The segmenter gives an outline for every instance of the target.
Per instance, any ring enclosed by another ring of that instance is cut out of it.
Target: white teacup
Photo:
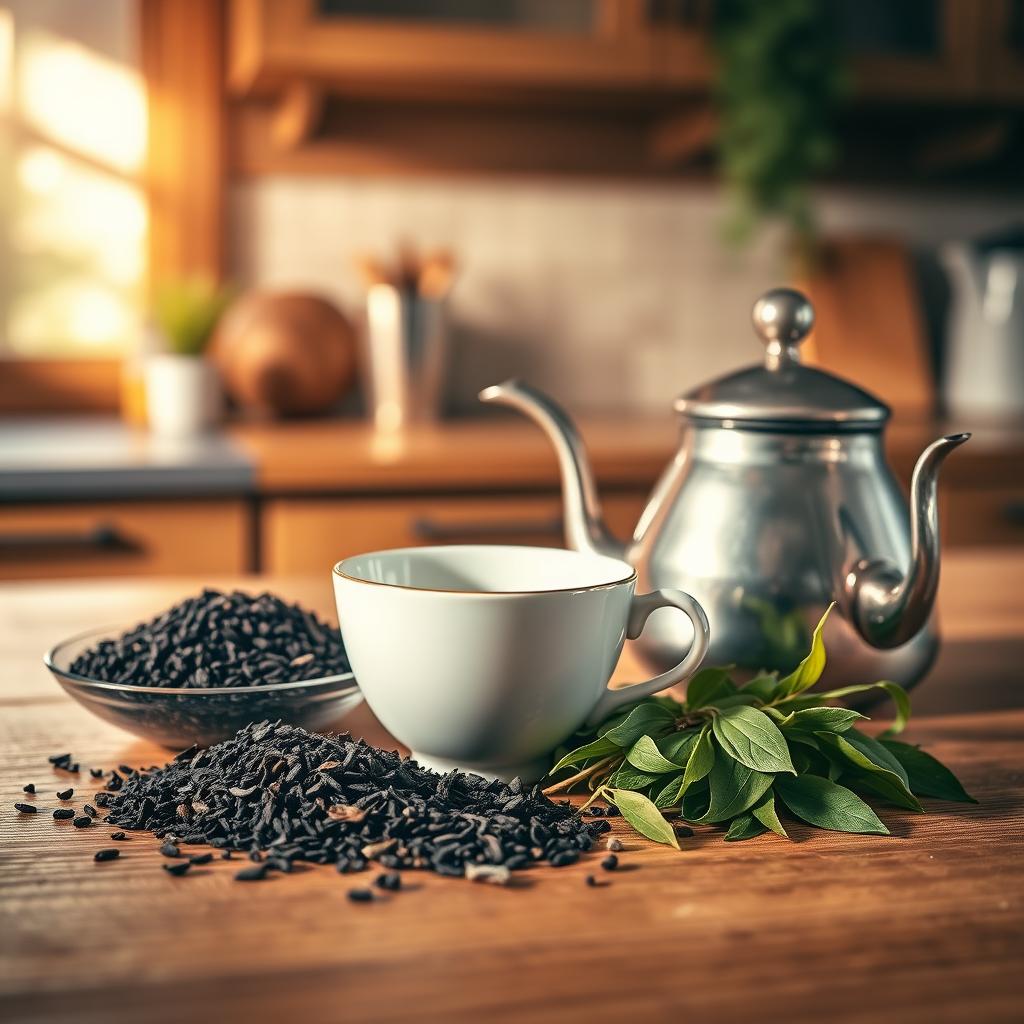
[[[557,549],[505,546],[447,546],[380,551],[347,558],[334,567],[333,578],[342,634],[356,679],[369,705],[386,729],[410,749],[420,764],[443,772],[455,767],[490,777],[538,779],[548,766],[549,753],[585,723],[595,724],[618,707],[658,692],[687,678],[698,668],[707,651],[709,628],[704,611],[690,595],[670,589],[635,596],[636,573],[629,564],[614,558]],[[675,667],[651,679],[612,690],[606,688],[626,638],[639,636],[650,613],[661,607],[679,608],[693,623],[694,640],[685,658]]]

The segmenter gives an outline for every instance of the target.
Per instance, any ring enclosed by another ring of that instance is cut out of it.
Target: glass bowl
[[[317,732],[327,731],[363,701],[352,672],[306,680],[248,687],[216,688],[173,688],[134,686],[91,679],[69,671],[72,663],[82,653],[104,640],[119,636],[132,626],[94,628],[55,645],[44,657],[44,663],[65,691],[95,716],[170,749],[180,750],[195,744],[205,747],[228,738],[250,722],[278,719]]]

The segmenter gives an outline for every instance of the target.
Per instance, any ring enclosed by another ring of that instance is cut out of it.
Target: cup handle
[[[586,726],[596,726],[617,708],[655,694],[688,678],[699,668],[708,651],[710,628],[705,612],[698,602],[688,594],[678,590],[662,589],[646,594],[633,596],[626,631],[628,638],[634,639],[640,636],[651,613],[657,608],[670,607],[679,609],[690,619],[694,629],[694,640],[684,659],[677,665],[649,680],[606,690],[587,719]]]

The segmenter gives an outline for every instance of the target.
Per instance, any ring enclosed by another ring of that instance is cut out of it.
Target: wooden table
[[[388,1021],[767,1020],[810,1021],[1019,1021],[1024,1013],[1020,969],[1024,951],[1024,684],[1019,667],[1024,648],[1024,555],[961,553],[947,559],[941,595],[948,650],[917,701],[920,713],[909,733],[952,766],[981,802],[977,807],[927,802],[927,817],[883,809],[893,837],[846,837],[794,827],[792,845],[770,836],[734,845],[703,829],[677,853],[624,833],[623,868],[598,890],[583,885],[594,859],[567,868],[531,870],[515,888],[501,889],[417,873],[404,892],[372,905],[350,904],[344,893],[358,881],[319,867],[249,886],[232,881],[237,864],[214,863],[178,880],[161,872],[156,840],[137,835],[124,844],[121,861],[96,865],[91,853],[105,843],[106,828],[74,831],[45,814],[23,819],[11,808],[26,781],[36,782],[42,807],[53,807],[52,791],[69,783],[46,763],[47,754],[71,749],[83,764],[152,763],[161,752],[93,719],[56,689],[38,661],[48,644],[90,624],[142,617],[192,589],[186,580],[0,585],[0,1019],[22,1021]],[[326,612],[331,602],[328,581],[263,580],[263,584]],[[352,729],[382,743],[380,729],[363,709],[349,718]]]

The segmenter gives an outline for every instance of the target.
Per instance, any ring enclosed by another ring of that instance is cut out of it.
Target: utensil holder
[[[382,431],[396,431],[414,423],[433,422],[440,418],[442,404],[447,345],[445,300],[426,298],[411,290],[380,282],[369,289],[367,300],[367,324],[364,365],[369,409],[375,427]]]

